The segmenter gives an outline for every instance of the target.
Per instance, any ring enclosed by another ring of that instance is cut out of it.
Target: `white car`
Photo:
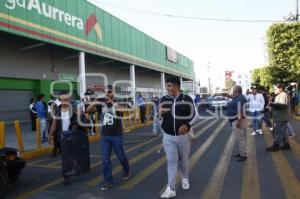
[[[224,109],[228,108],[228,102],[229,102],[227,98],[222,96],[218,96],[214,97],[214,98],[211,103],[211,106],[216,109],[224,108]]]

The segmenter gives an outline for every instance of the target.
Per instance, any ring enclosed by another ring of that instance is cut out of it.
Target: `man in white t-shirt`
[[[253,133],[250,135],[257,135],[257,133],[262,134],[261,124],[261,120],[263,116],[264,105],[265,103],[263,95],[257,92],[257,89],[254,85],[252,88],[251,86],[252,93],[247,96],[248,105],[249,107],[248,109],[251,115],[252,121]]]

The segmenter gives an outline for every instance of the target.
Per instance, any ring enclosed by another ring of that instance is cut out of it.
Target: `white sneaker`
[[[269,128],[270,131],[274,131],[273,130],[272,126],[271,128]]]
[[[188,190],[190,187],[189,180],[187,178],[183,178],[182,181],[182,189],[184,190]]]
[[[261,136],[263,134],[262,129],[258,129],[257,131]]]
[[[254,136],[258,134],[254,131],[251,135]]]
[[[169,188],[168,186],[165,191],[160,197],[163,198],[171,198],[176,197],[176,194],[175,190],[171,190],[170,186]]]

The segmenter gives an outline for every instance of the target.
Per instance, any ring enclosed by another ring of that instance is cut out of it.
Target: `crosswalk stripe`
[[[210,179],[209,184],[206,188],[201,198],[210,199],[215,199],[220,198],[220,196],[222,188],[228,168],[231,158],[234,147],[235,136],[232,132],[226,144],[224,151],[221,156],[217,166],[214,171],[212,176]]]
[[[198,123],[191,127],[194,129],[197,128],[203,124],[204,123],[211,120],[207,119],[204,119],[206,120],[202,120]]]
[[[294,156],[295,154],[296,159],[300,161],[300,145],[296,140],[292,138],[292,139],[289,140],[289,142],[291,146]]]
[[[122,189],[129,190],[131,189],[138,184],[148,176],[163,165],[164,164],[166,163],[166,156],[163,157],[157,160],[133,178],[131,179],[121,186],[119,187]]]
[[[160,144],[140,154],[129,160],[129,162],[131,166],[133,165],[144,158],[151,154],[157,150],[161,147],[161,144]],[[87,183],[88,185],[95,186],[103,181],[103,177],[101,176],[99,176],[91,180]],[[114,175],[122,171],[123,171],[123,167],[120,165],[119,165],[113,169],[112,174]]]
[[[250,132],[248,128],[247,135],[247,154],[248,158],[244,165],[243,170],[243,178],[241,196],[242,199],[250,199],[254,198],[256,199],[260,199],[260,189],[258,173],[257,167],[256,150],[255,137],[250,135],[248,132]]]
[[[205,152],[209,147],[215,139],[220,133],[223,129],[227,122],[225,119],[214,131],[210,136],[201,146],[191,157],[190,159],[189,170],[190,171],[192,170],[198,161],[203,155]]]
[[[218,122],[220,120],[216,120],[210,123],[202,129],[195,134],[195,137],[198,138],[200,136],[207,130],[212,126]]]
[[[31,165],[27,165],[25,166],[34,167],[40,168],[53,169],[61,169],[61,166],[52,166],[41,164],[35,164]]]
[[[61,160],[58,160],[53,162],[49,164],[47,165],[49,166],[61,166]]]
[[[17,197],[17,199],[24,199],[29,197],[33,195],[56,185],[63,182],[64,179],[62,178],[58,178],[60,179],[57,179],[39,187],[28,192],[26,192]],[[140,144],[136,146],[132,147],[127,150],[126,149],[126,153],[128,153],[143,146],[155,141],[161,137],[155,137],[146,142]],[[99,162],[92,165],[91,164],[91,168],[93,168],[101,164],[101,162]],[[112,159],[117,157],[115,156],[113,156]]]
[[[131,179],[124,184],[124,185],[120,187],[124,189],[129,189],[131,188],[126,188],[126,184],[128,184],[128,187],[132,187],[136,185],[137,183],[141,181],[148,175],[161,166],[166,162],[166,158],[164,157],[163,157],[150,166],[150,168],[146,168],[141,174]],[[94,186],[101,182],[103,180],[102,177],[98,177],[88,182],[89,185]],[[205,121],[201,121],[198,125],[205,123],[208,120],[203,120]],[[159,148],[155,148],[157,151],[157,149],[161,149],[162,145],[161,144]],[[204,131],[210,127],[211,125],[208,126],[208,128],[205,128]],[[133,159],[129,161],[132,165],[131,161],[134,161],[134,159]],[[147,175],[144,174],[148,173],[147,174]],[[130,184],[131,182],[131,186]]]
[[[210,136],[201,146],[190,158],[189,169],[189,171],[191,171],[201,157],[202,157],[206,150],[207,150],[214,140],[219,134],[226,124],[226,120],[224,120],[214,131]],[[208,128],[212,126],[211,124],[214,124],[218,121],[214,121],[216,122],[212,122],[212,123],[204,128],[199,134],[199,135],[206,131]],[[166,188],[166,186],[164,186],[160,191],[160,195]],[[179,176],[177,176],[177,183],[179,180]]]
[[[37,164],[41,162],[47,161],[53,159],[51,158],[43,158],[35,161],[31,161],[26,164],[27,166],[31,166]]]
[[[282,186],[286,196],[289,199],[299,199],[300,193],[300,184],[298,180],[288,162],[281,151],[277,152],[272,152],[271,154],[273,161],[274,164]],[[272,145],[273,144],[273,140],[271,136],[271,135],[264,134],[265,139],[268,145]]]
[[[128,153],[137,149],[154,141],[162,137],[160,137],[159,135],[159,137],[155,137],[155,138],[148,140],[150,141],[144,142],[142,143],[130,148],[126,150],[125,149],[125,153]],[[91,168],[93,168],[102,164],[102,161],[99,161],[91,165]],[[112,156],[111,160],[112,158],[112,160],[116,158],[116,155],[113,155],[115,156]]]

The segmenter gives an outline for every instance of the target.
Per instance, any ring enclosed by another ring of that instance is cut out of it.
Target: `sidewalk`
[[[26,152],[27,151],[28,151],[36,149],[36,131],[31,131],[31,126],[25,123],[26,124],[19,124],[21,125],[21,129],[23,140],[23,144]],[[18,148],[16,133],[15,129],[13,124],[9,124],[5,126],[5,146],[8,147]],[[46,142],[42,144],[42,146],[43,148],[50,146],[47,142]]]
[[[21,128],[23,140],[23,144],[25,149],[25,151],[30,151],[36,149],[36,133],[35,131],[31,131],[31,129],[30,125],[26,124],[21,124]],[[13,124],[10,124],[5,126],[5,146],[8,147],[18,148],[18,146],[16,134]],[[144,127],[135,129],[127,133],[124,133],[124,136],[127,136],[134,140],[135,139],[140,139],[138,138],[153,136],[152,129],[152,125]],[[45,148],[51,146],[46,142],[42,144],[42,148]]]

